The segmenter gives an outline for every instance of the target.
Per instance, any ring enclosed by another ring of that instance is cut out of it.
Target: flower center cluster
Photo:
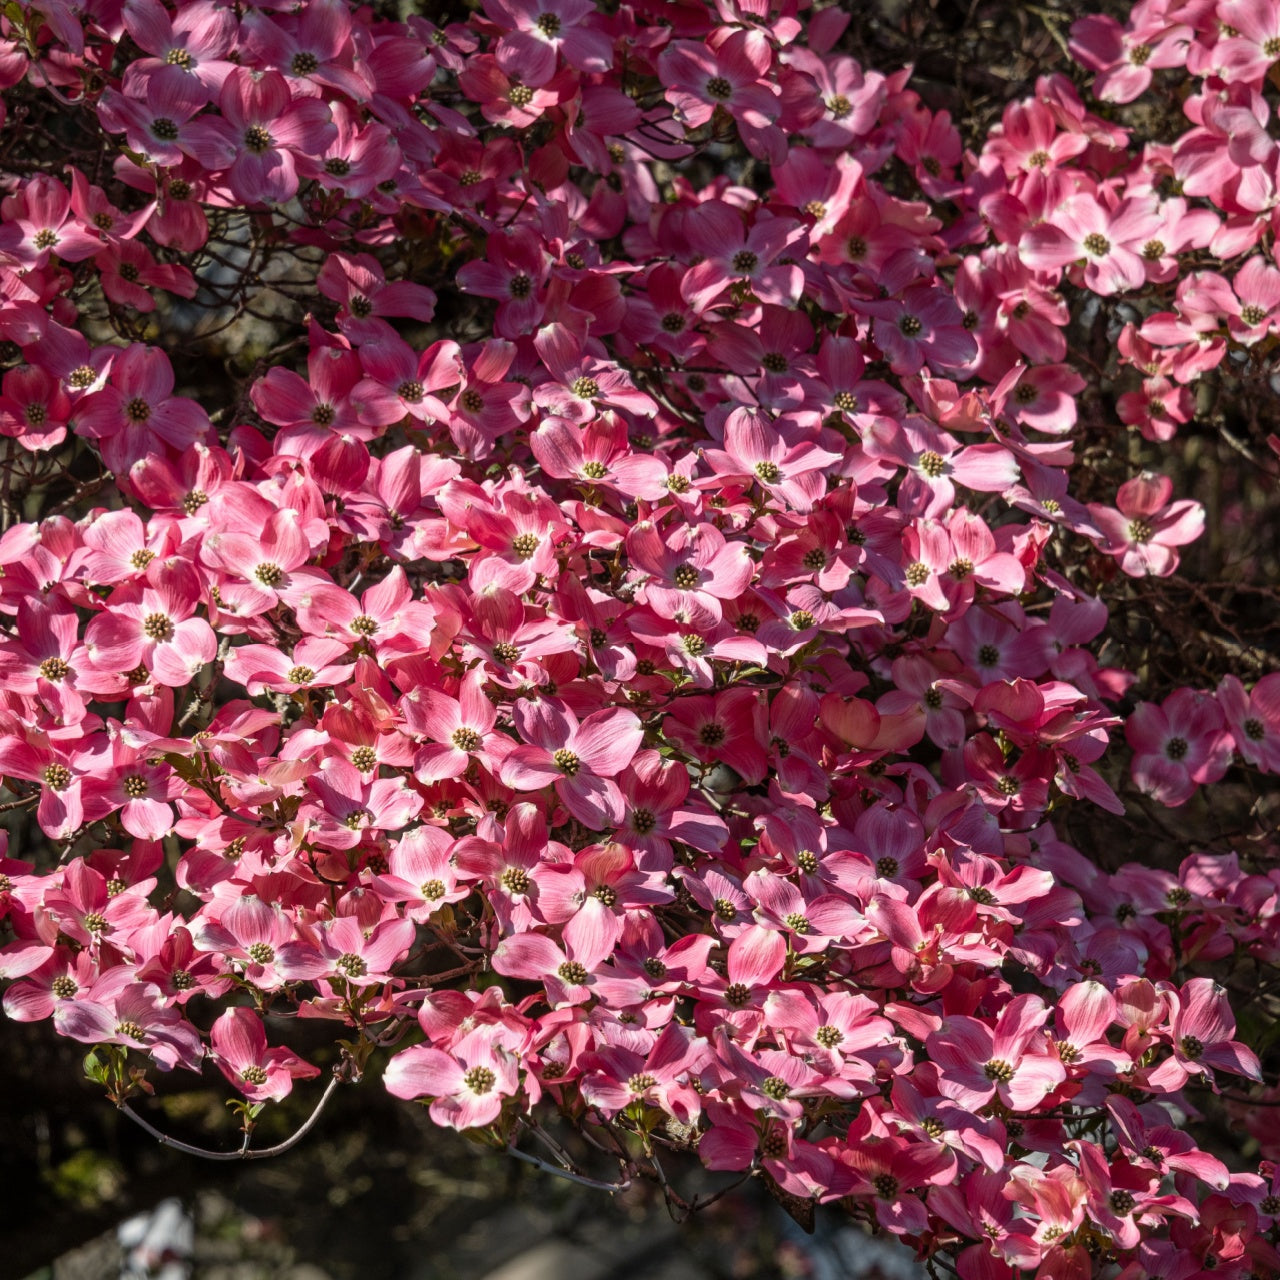
[[[52,790],[58,792],[66,790],[72,782],[72,774],[69,768],[61,764],[55,763],[45,767],[42,774],[43,782]]]
[[[243,138],[244,147],[253,154],[262,154],[271,149],[273,142],[271,135],[266,128],[260,125],[253,125],[246,129]]]
[[[496,1086],[496,1073],[488,1066],[478,1065],[467,1070],[463,1076],[463,1083],[474,1094],[483,1095],[491,1091]]]
[[[166,614],[159,612],[154,612],[146,616],[143,623],[143,631],[147,638],[156,641],[168,641],[174,636],[174,627],[172,621]]]

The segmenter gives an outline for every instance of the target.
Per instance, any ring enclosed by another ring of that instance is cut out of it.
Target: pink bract
[[[762,1181],[799,1223],[850,1214],[964,1280],[1276,1277],[1279,882],[1270,777],[1280,770],[1280,674],[1274,670],[1280,299],[1280,10],[1274,0],[1139,0],[1107,14],[1027,12],[1028,54],[972,63],[1009,25],[981,0],[935,74],[942,18],[787,0],[481,0],[452,21],[332,0],[226,7],[208,0],[45,1],[6,7],[0,29],[0,766],[0,979],[5,1017],[70,1037],[123,1116],[149,1114],[147,1071],[218,1067],[252,1144],[262,1107],[372,1080],[442,1124],[588,1183],[551,1132],[579,1129],[598,1163],[668,1195],[692,1163]],[[862,64],[891,46],[897,71]]]

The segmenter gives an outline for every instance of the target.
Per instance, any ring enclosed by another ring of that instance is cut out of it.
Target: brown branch
[[[336,1067],[333,1076],[312,1113],[297,1131],[284,1141],[269,1148],[253,1150],[248,1145],[250,1135],[246,1134],[244,1142],[239,1150],[228,1152],[212,1151],[192,1145],[163,1133],[131,1108],[127,1102],[121,1102],[117,1108],[160,1143],[159,1144],[202,1159],[221,1162],[264,1159],[284,1154],[298,1144],[315,1125],[334,1091],[345,1080]]]

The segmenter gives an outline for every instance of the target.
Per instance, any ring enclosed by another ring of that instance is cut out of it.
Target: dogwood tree
[[[262,1108],[304,1091],[316,1104],[360,1079],[549,1172],[610,1190],[651,1178],[681,1210],[680,1163],[763,1181],[794,1215],[850,1214],[966,1280],[1278,1274],[1274,1036],[1280,880],[1266,778],[1280,767],[1280,679],[1274,661],[1276,550],[1228,491],[1275,492],[1280,270],[1276,265],[1280,11],[1270,0],[1154,0],[1061,25],[1056,63],[975,127],[917,89],[910,66],[868,64],[849,7],[796,0],[487,0],[454,23],[336,0],[224,5],[211,0],[14,0],[0,16],[1,331],[0,760],[13,846],[0,860],[0,965],[5,1013],[85,1044],[87,1073],[139,1125],[198,1156],[249,1157]],[[236,1098],[243,1141],[196,1152],[147,1106],[156,1072],[205,1070]],[[1222,432],[1243,479],[1190,491],[1205,438]],[[1250,1162],[1208,1151],[1204,1118],[1248,1133]],[[335,1049],[311,1062],[292,1035],[298,1018],[331,1025]],[[1207,529],[1231,571],[1213,582],[1196,550]],[[599,1158],[578,1168],[554,1135],[581,1132]],[[1221,813],[1207,837],[1173,811],[1204,812]]]

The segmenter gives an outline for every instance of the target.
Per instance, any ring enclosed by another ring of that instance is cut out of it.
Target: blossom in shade
[[[1123,571],[1131,576],[1168,576],[1176,570],[1179,562],[1178,548],[1197,539],[1204,530],[1205,516],[1203,506],[1192,500],[1169,501],[1173,490],[1172,481],[1166,476],[1145,472],[1121,485],[1117,493],[1115,508],[1089,503],[1089,513],[1100,534],[1099,545],[1109,554],[1117,558]]]

